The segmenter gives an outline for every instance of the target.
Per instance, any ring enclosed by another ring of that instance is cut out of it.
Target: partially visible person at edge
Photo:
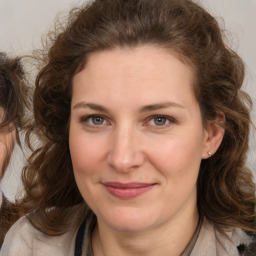
[[[50,35],[50,49],[43,55],[44,65],[37,76],[34,97],[34,122],[26,136],[37,135],[42,144],[35,148],[24,169],[23,181],[26,192],[22,205],[29,214],[19,220],[8,232],[2,250],[2,255],[68,255],[107,256],[162,255],[221,256],[256,255],[255,240],[255,186],[252,180],[252,173],[246,166],[250,120],[251,99],[241,88],[244,76],[244,65],[239,56],[225,45],[218,23],[206,10],[191,1],[179,0],[95,0],[71,12],[69,22]]]
[[[19,58],[10,58],[4,53],[0,51],[0,180],[2,180],[10,160],[11,155],[16,140],[20,146],[19,132],[25,123],[25,110],[28,105],[27,102],[28,91],[25,80],[23,69]],[[0,249],[6,233],[10,227],[19,217],[18,208],[16,204],[9,201],[4,195],[0,188]]]

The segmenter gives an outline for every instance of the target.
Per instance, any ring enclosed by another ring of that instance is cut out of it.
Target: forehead
[[[185,105],[195,104],[194,90],[193,86],[195,78],[193,67],[183,62],[173,53],[163,48],[150,46],[143,46],[134,48],[119,48],[97,52],[90,55],[87,60],[85,67],[73,77],[73,86],[72,101],[74,105],[77,101],[90,100],[98,102],[102,101],[106,104],[120,104],[128,106],[132,104],[141,105],[145,105],[158,102],[179,101],[180,104]]]
[[[193,74],[193,79],[196,80],[197,68],[193,60],[186,56],[185,56],[179,51],[165,45],[153,44],[141,44],[143,45],[129,46],[118,46],[108,49],[99,50],[94,52],[88,53],[84,59],[80,63],[74,76],[85,68],[88,67],[89,63],[96,63],[97,61],[97,66],[105,61],[102,61],[108,57],[112,58],[113,56],[122,58],[127,61],[130,59],[133,63],[134,66],[146,60],[149,64],[150,57],[154,55],[155,59],[158,55],[158,59],[165,60],[167,55],[172,55],[189,68],[190,68]],[[109,62],[112,64],[114,62]],[[135,61],[136,58],[137,64]]]
[[[119,47],[113,49],[100,51],[92,53],[87,56],[85,65],[78,71],[73,78],[73,84],[75,84],[80,76],[82,70],[84,74],[84,79],[93,79],[97,80],[103,78],[112,78],[118,75],[122,75],[123,77],[136,76],[138,78],[151,78],[154,76],[158,76],[158,80],[160,78],[167,77],[171,73],[173,69],[179,69],[182,71],[176,73],[187,73],[192,84],[194,84],[196,79],[195,74],[196,74],[194,66],[187,59],[176,52],[165,48],[152,45],[146,45],[142,46],[121,48]]]
[[[85,65],[74,76],[73,80],[74,82],[79,75],[78,74],[82,71],[87,74],[88,78],[92,77],[99,78],[106,76],[111,77],[116,74],[122,70],[124,75],[128,76],[132,73],[140,76],[152,74],[162,76],[165,74],[167,76],[173,68],[175,66],[182,69],[182,71],[186,70],[190,77],[192,84],[195,80],[195,68],[187,59],[176,52],[168,49],[152,45],[146,45],[142,46],[122,48],[118,47],[113,49],[99,51],[91,53],[87,56]]]

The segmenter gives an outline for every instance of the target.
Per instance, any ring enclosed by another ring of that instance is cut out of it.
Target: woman
[[[224,44],[220,29],[215,19],[203,9],[191,1],[170,0],[103,0],[96,0],[80,9],[73,10],[66,28],[50,37],[52,44],[44,59],[44,65],[37,77],[34,98],[34,122],[28,135],[32,136],[34,131],[41,141],[30,158],[23,174],[23,180],[26,192],[22,205],[30,214],[18,221],[9,232],[3,247],[2,255],[141,255],[196,256],[255,255],[255,191],[251,173],[245,166],[250,121],[249,110],[251,100],[241,89],[245,69],[240,58]]]
[[[27,90],[25,85],[24,74],[23,70],[21,66],[20,59],[16,58],[12,59],[7,57],[4,53],[0,52],[0,179],[2,180],[4,174],[9,162],[16,138],[19,144],[18,130],[23,127],[25,121],[24,118],[24,110],[27,105]],[[7,200],[0,190],[0,248],[2,244],[6,233],[10,227],[19,217],[17,206]]]

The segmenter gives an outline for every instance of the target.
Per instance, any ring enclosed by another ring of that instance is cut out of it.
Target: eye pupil
[[[94,125],[99,125],[103,124],[104,120],[102,117],[95,116],[97,117],[92,117],[92,121]]]
[[[164,117],[155,117],[154,120],[155,125],[159,126],[167,124],[166,123],[166,118]]]

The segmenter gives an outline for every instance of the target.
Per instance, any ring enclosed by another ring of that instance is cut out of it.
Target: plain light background
[[[60,13],[66,13],[73,7],[86,1],[78,0],[0,0],[0,51],[6,51],[10,56],[30,54],[33,49],[41,48],[41,40],[53,26],[56,15]],[[229,32],[227,37],[230,47],[238,52],[245,62],[247,70],[244,86],[245,90],[250,94],[256,104],[256,10],[256,0],[197,0],[217,18],[223,28],[224,26]],[[20,184],[20,174],[24,159],[19,149],[16,147],[8,170],[2,183],[2,187],[8,198],[13,199]],[[248,156],[248,164],[256,176],[256,134],[252,132],[250,143],[250,150]],[[255,125],[256,123],[256,107],[255,105],[252,114]]]

